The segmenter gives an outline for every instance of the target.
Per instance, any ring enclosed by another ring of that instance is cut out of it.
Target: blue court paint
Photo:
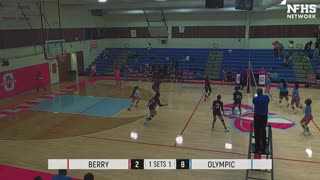
[[[85,115],[102,116],[110,117],[115,115],[130,105],[131,101],[130,99],[108,98],[100,97],[86,96],[66,95],[62,95],[36,105],[29,108],[31,110],[36,110],[52,112],[79,114]]]
[[[92,108],[80,114],[83,114],[97,116],[105,116],[110,117],[114,116],[130,105],[131,101],[130,99],[125,99],[111,98],[107,98],[107,100]]]

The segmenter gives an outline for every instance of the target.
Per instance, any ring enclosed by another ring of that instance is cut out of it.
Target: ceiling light
[[[98,0],[98,2],[103,3],[107,2],[107,0]]]

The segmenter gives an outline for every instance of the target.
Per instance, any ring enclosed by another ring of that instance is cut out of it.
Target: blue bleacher
[[[132,48],[129,50],[136,52],[139,57],[135,59],[128,59],[127,64],[132,72],[136,72],[140,65],[144,65],[156,63],[162,65],[165,63],[169,64],[172,63],[172,58],[176,57],[178,61],[179,67],[184,73],[185,78],[190,79],[203,79],[205,75],[205,71],[207,64],[209,52],[213,49],[187,48],[152,48],[152,58],[147,53],[146,48]],[[278,77],[272,79],[274,82],[284,78],[290,82],[294,82],[296,78],[292,63],[290,60],[289,68],[285,69],[283,66],[283,59],[273,59],[273,49],[233,49],[231,53],[228,49],[218,49],[215,51],[222,51],[223,56],[220,73],[223,68],[231,68],[233,73],[235,73],[239,71],[241,67],[247,69],[250,60],[253,71],[259,71],[262,67],[270,73],[277,73]],[[97,75],[103,75],[108,67],[106,66],[113,64],[114,59],[125,49],[119,48],[110,48],[109,50],[111,57],[108,61],[101,58],[97,58],[93,61],[97,66]],[[318,64],[317,60],[312,60],[312,65],[315,71],[318,67]],[[190,56],[189,61],[185,60],[185,56]],[[222,79],[222,75],[221,72],[220,77],[214,79]],[[165,59],[169,57],[169,62]]]

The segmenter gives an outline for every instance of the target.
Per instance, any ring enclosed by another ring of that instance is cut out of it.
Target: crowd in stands
[[[68,176],[67,175],[67,170],[63,169],[59,169],[61,170],[58,170],[58,174],[52,176],[52,180],[72,180],[72,178]],[[94,180],[94,175],[92,173],[88,173],[84,175],[83,180]],[[42,180],[44,179],[40,176],[38,176],[33,179],[34,180]]]

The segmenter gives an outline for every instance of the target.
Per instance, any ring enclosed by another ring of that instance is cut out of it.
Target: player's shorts
[[[292,98],[291,100],[291,104],[295,104],[293,103],[299,104],[300,103],[300,99],[298,98]]]
[[[288,96],[289,92],[280,92],[279,95],[280,100],[281,98],[286,97]]]
[[[241,101],[235,100],[233,104],[236,105],[240,106],[241,105]]]
[[[311,115],[306,115],[308,116],[304,116],[303,121],[304,119],[305,123],[309,123],[310,120],[313,120],[313,116]]]
[[[152,115],[156,115],[157,113],[156,109],[151,108],[149,107],[150,114]]]
[[[139,99],[139,97],[133,96],[131,97],[132,101],[140,100]]]
[[[212,91],[210,86],[208,87],[209,86],[205,86],[205,91],[206,93],[210,92],[211,94]]]
[[[152,86],[152,89],[157,92],[159,91],[159,88],[155,86]]]
[[[213,111],[213,115],[216,116],[221,116],[221,114],[222,116],[221,111]]]
[[[120,79],[120,75],[115,75],[115,79],[118,80]]]

